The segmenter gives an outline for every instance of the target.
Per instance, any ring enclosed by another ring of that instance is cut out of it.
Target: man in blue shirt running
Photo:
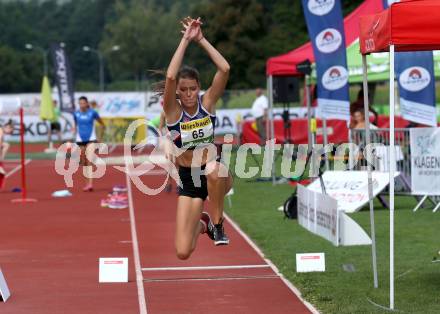
[[[87,147],[97,142],[95,127],[95,120],[99,122],[104,128],[105,125],[98,113],[89,106],[88,100],[85,96],[79,97],[79,103],[80,109],[74,112],[74,116],[75,124],[74,133],[76,133],[76,144],[81,148],[80,162],[85,168],[87,175],[85,179],[86,184],[82,191],[93,191],[93,180],[91,177],[91,169],[92,161],[86,154]]]

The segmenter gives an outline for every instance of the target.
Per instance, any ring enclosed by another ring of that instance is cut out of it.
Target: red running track
[[[99,201],[114,184],[125,183],[126,175],[108,166],[105,177],[96,181],[94,193],[81,192],[82,183],[77,175],[74,179],[73,197],[54,199],[50,195],[53,191],[65,188],[63,178],[55,173],[53,161],[32,161],[27,167],[28,174],[29,196],[39,200],[34,204],[11,204],[10,199],[20,196],[9,191],[19,184],[19,171],[9,177],[4,190],[0,192],[0,266],[7,280],[12,296],[6,303],[0,302],[0,314],[41,313],[150,313],[307,313],[311,312],[286,284],[279,275],[245,238],[228,220],[225,227],[231,241],[229,246],[217,247],[205,236],[200,237],[197,249],[188,261],[180,261],[175,257],[174,246],[175,209],[177,198],[175,192],[163,192],[156,196],[145,196],[132,185],[132,208],[123,210],[115,210],[99,207]],[[129,283],[98,284],[98,257],[129,257]],[[159,186],[165,176],[142,176],[144,184]],[[130,221],[130,211],[134,215],[136,220]],[[139,247],[139,259],[134,253]],[[133,234],[135,226],[138,232]]]

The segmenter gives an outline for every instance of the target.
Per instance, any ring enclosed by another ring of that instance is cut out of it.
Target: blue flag
[[[407,120],[422,124],[433,126],[437,126],[436,115],[435,92],[435,84],[433,51],[425,51],[423,52],[397,52],[395,56],[396,77],[398,82],[400,99],[400,110],[403,118]],[[382,0],[385,10],[392,4],[400,0]]]
[[[304,14],[306,19],[309,36],[311,39],[316,63],[318,95],[318,104],[319,116],[326,118],[331,118],[349,120],[349,93],[348,78],[349,76],[347,68],[345,38],[343,20],[340,0],[302,0]]]
[[[403,118],[414,122],[432,126],[436,126],[435,85],[433,54],[432,50],[422,52],[400,52],[396,54],[395,62],[396,72],[396,77],[398,82],[400,98],[400,110]]]

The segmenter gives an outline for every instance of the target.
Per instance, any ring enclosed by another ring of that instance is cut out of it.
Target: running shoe
[[[114,194],[110,199],[108,205],[109,208],[114,209],[123,209],[128,207],[128,199],[127,195],[123,194]]]
[[[218,224],[213,225],[213,229],[214,243],[216,246],[221,245],[228,245],[229,243],[229,239],[225,233],[224,232],[223,221],[223,217]]]
[[[113,192],[122,193],[127,193],[127,187],[123,185],[115,185],[113,188]]]
[[[3,188],[5,184],[6,179],[5,181],[5,175],[2,173],[0,173],[0,189],[4,189]]]
[[[109,205],[110,200],[112,196],[111,192],[110,194],[108,194],[106,198],[102,199],[100,204],[102,208],[103,207],[108,207]]]
[[[213,232],[214,226],[208,213],[206,212],[202,212],[201,216],[200,221],[204,227],[202,234],[206,233],[212,241],[213,239],[214,241],[214,236]]]
[[[0,188],[1,190],[4,186],[6,175],[6,173],[3,167],[3,165],[0,161]]]

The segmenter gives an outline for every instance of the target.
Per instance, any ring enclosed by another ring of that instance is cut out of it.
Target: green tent
[[[368,82],[387,81],[389,77],[389,61],[388,52],[382,53],[374,53],[367,56],[368,72]],[[359,42],[357,39],[354,43],[347,48],[347,63],[349,71],[349,83],[362,83],[362,57],[360,53]],[[434,65],[435,77],[440,77],[440,51],[434,51]]]
[[[382,53],[374,53],[367,56],[368,72],[368,82],[388,81],[389,73],[389,61],[388,52]],[[349,72],[349,83],[362,83],[362,57],[360,53],[359,43],[358,39],[347,48],[347,64]],[[434,69],[436,78],[440,78],[440,51],[434,51]],[[313,64],[312,81],[316,81],[316,77],[315,64]]]

